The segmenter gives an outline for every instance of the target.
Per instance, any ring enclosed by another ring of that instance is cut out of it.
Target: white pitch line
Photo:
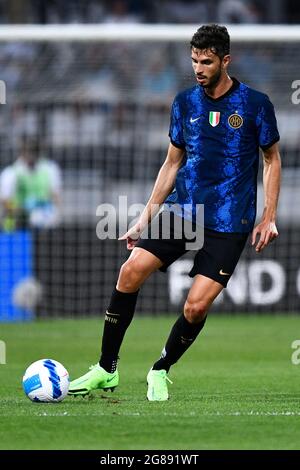
[[[235,416],[239,417],[248,416],[278,417],[283,416],[300,416],[300,411],[281,411],[283,412],[272,411],[264,412],[252,410],[248,412],[244,412],[236,411],[225,413],[217,412],[211,413],[207,412],[199,413],[191,412],[190,414],[168,413],[159,413],[169,417],[175,417],[186,418],[203,416],[214,417],[218,417]],[[40,413],[35,413],[34,416],[45,417],[78,417],[82,416],[85,417],[89,417],[106,416],[111,414],[109,413],[97,413],[79,414],[66,412],[60,413],[51,413],[44,412]],[[118,413],[119,416],[140,417],[150,416],[144,413],[122,413]]]

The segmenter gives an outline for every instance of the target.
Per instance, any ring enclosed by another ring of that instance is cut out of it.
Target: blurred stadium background
[[[300,125],[299,104],[293,103],[292,96],[297,94],[292,82],[300,79],[299,47],[300,35],[300,4],[296,1],[254,1],[233,0],[205,1],[127,1],[34,0],[30,2],[0,1],[0,79],[6,84],[6,104],[1,105],[0,124],[0,171],[18,157],[20,137],[26,135],[38,138],[41,153],[57,162],[62,172],[61,223],[54,229],[28,229],[25,242],[18,241],[15,233],[2,229],[0,236],[0,273],[3,281],[0,291],[0,321],[32,317],[100,315],[105,309],[121,263],[129,255],[124,244],[115,240],[99,240],[96,235],[96,209],[99,204],[108,203],[118,208],[118,196],[128,196],[128,204],[145,203],[167,149],[170,104],[177,92],[194,83],[189,55],[189,39],[196,28],[205,22],[219,22],[227,25],[232,38],[232,58],[231,75],[268,94],[275,105],[281,137],[281,152],[283,164],[283,177],[278,219],[280,238],[259,256],[248,246],[228,287],[213,307],[217,312],[299,312],[300,282],[300,191],[299,187]],[[137,309],[139,314],[179,312],[191,280],[187,276],[192,257],[188,255],[172,265],[167,275],[156,273],[143,287]],[[16,309],[12,300],[16,281],[21,275],[34,277],[42,288],[35,308]],[[23,23],[28,30],[17,33],[6,26]],[[260,170],[258,216],[262,210],[262,175]],[[157,25],[167,33],[160,38],[154,37]],[[40,37],[32,25],[44,25]],[[72,39],[64,40],[63,36],[71,29]],[[97,32],[98,39],[91,37],[89,27]],[[137,35],[135,41],[129,38],[135,31]]]

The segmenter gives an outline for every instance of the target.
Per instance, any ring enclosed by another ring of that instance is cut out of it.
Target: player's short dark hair
[[[190,41],[191,48],[193,47],[200,50],[210,50],[216,54],[221,59],[226,55],[230,54],[230,37],[226,27],[215,24],[210,24],[208,25],[204,25],[199,28],[193,36],[191,42]]]
[[[39,141],[37,137],[25,135],[24,134],[21,138],[20,143],[20,150],[21,152],[25,152],[30,154],[31,158],[37,159],[39,155],[40,150],[40,146]]]

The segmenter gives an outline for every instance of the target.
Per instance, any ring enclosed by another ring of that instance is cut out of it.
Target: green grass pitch
[[[299,319],[295,316],[218,316],[212,313],[201,336],[169,374],[174,384],[169,386],[170,401],[161,403],[149,403],[146,399],[146,375],[154,360],[158,357],[175,317],[135,318],[124,341],[119,366],[120,384],[114,393],[95,392],[90,399],[68,397],[60,404],[31,403],[22,391],[21,379],[26,367],[35,360],[48,357],[63,362],[72,379],[86,372],[88,366],[98,360],[102,319],[40,321],[26,324],[0,324],[0,339],[6,343],[7,364],[0,366],[1,389],[0,402],[0,449],[80,449],[123,450],[248,449],[300,449],[300,365],[292,365],[292,342],[300,337]]]

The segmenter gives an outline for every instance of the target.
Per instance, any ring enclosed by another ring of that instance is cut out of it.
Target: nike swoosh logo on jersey
[[[229,273],[223,272],[222,268],[219,272],[219,274],[224,276],[224,275],[228,276],[231,274]]]
[[[192,118],[191,116],[190,120],[190,123],[193,123],[197,121],[202,117],[200,116],[196,118]]]

